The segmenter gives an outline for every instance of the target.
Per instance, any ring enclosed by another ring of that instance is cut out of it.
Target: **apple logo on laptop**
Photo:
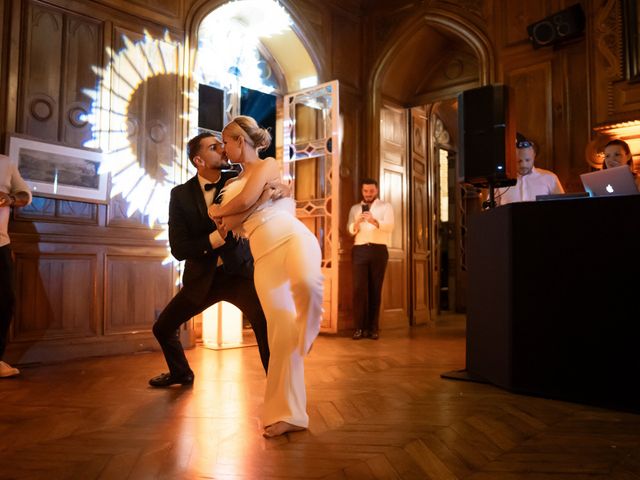
[[[605,190],[609,193],[613,193],[614,191],[613,186],[612,188],[611,184],[607,184],[607,187],[606,185]]]

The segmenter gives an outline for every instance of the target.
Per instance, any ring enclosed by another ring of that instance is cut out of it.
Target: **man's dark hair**
[[[533,141],[527,138],[522,134],[519,132],[516,133],[516,149],[530,148],[530,147],[535,149],[534,145],[535,145]]]
[[[360,187],[361,187],[366,184],[367,185],[372,185],[372,184],[376,186],[377,189],[378,187],[379,189],[377,180],[370,178],[365,178],[360,181]]]
[[[194,159],[200,149],[200,144],[202,139],[209,137],[215,137],[214,133],[208,132],[203,132],[194,137],[188,141],[186,151],[187,151],[187,155],[192,164],[195,166]]]

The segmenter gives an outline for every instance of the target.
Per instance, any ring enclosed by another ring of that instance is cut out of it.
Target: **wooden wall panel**
[[[406,136],[406,113],[403,109],[387,108],[383,108],[381,115],[381,141],[387,145],[393,152],[399,152],[390,156],[390,161],[398,165],[404,165],[404,159],[406,144],[405,138]]]
[[[554,125],[553,138],[553,157],[551,162],[547,163],[558,176],[565,190],[569,192],[579,192],[584,190],[579,175],[589,170],[589,166],[586,160],[586,150],[590,140],[591,123],[589,101],[589,79],[587,75],[572,75],[571,72],[588,71],[588,59],[584,51],[584,45],[575,43],[564,48],[564,54],[554,61],[553,70],[554,87],[553,98]]]
[[[382,295],[382,305],[380,323],[381,329],[390,328],[408,325],[407,316],[407,292],[404,287],[406,284],[407,274],[404,261],[399,258],[395,258],[390,255],[389,261],[387,267]]]
[[[320,67],[330,64],[328,54],[331,50],[331,13],[329,9],[325,8],[318,8],[318,3],[313,0],[287,0],[288,9],[295,21],[299,22],[299,25],[304,26],[304,32],[303,36],[307,43],[311,45],[314,49],[318,59],[323,63]],[[328,81],[333,78],[322,78],[321,81]]]
[[[536,166],[553,170],[553,124],[554,118],[552,104],[552,69],[549,61],[508,71],[505,75],[506,83],[514,88],[516,108],[516,124],[517,130],[538,144],[539,150],[536,160]]]
[[[351,206],[360,200],[359,178],[364,176],[360,140],[363,134],[361,126],[362,104],[360,96],[353,93],[349,89],[341,88],[340,97],[341,116],[343,128],[343,138],[352,140],[343,142],[341,148],[340,176],[342,189],[340,193],[341,203],[341,238],[345,235],[349,235],[346,231],[349,210]]]
[[[426,255],[428,252],[428,230],[425,222],[428,217],[427,210],[427,200],[426,175],[420,175],[416,173],[413,177],[411,209],[412,209],[412,221],[413,225],[412,246],[414,255]],[[414,165],[421,165],[422,162],[414,161]]]
[[[173,290],[171,286],[172,278],[172,264],[162,265],[163,257],[107,254],[106,259],[105,305],[106,309],[104,328],[105,334],[120,333],[132,333],[140,330],[149,331],[156,318],[172,297]]]
[[[61,83],[62,51],[64,28],[64,15],[56,9],[41,4],[37,2],[29,2],[26,9],[26,16],[24,38],[22,82],[21,117],[20,132],[44,140],[57,141],[60,104],[59,100]]]
[[[413,280],[414,284],[413,293],[413,324],[421,324],[430,320],[429,303],[429,266],[426,258],[422,259],[414,258],[413,265]]]
[[[591,83],[592,117],[594,126],[598,126],[630,120],[637,120],[640,116],[640,82],[630,83],[626,81],[623,18],[620,0],[592,0],[591,5],[593,21],[589,23],[590,33]]]
[[[156,12],[175,18],[179,18],[183,1],[181,0],[128,0],[127,3],[139,5],[151,11]]]
[[[529,42],[528,37],[527,26],[533,23],[543,19],[549,15],[554,11],[551,0],[543,0],[545,1],[525,2],[516,2],[510,1],[500,2],[496,2],[496,6],[501,23],[501,29],[503,33],[502,42],[502,47],[509,47],[524,43]]]
[[[196,3],[196,0],[92,0],[90,3],[85,0],[49,0],[51,1],[64,2],[71,5],[74,10],[79,10],[85,8],[97,11],[102,11],[107,12],[110,18],[117,22],[127,18],[142,23],[154,22],[155,24],[164,26],[173,29],[178,29],[183,28],[186,14],[189,5]]]
[[[332,65],[332,76],[351,87],[358,88],[362,81],[361,66],[362,66],[361,59],[362,51],[360,22],[356,19],[342,15],[333,17]],[[345,49],[345,45],[350,46]]]
[[[362,171],[361,145],[362,133],[361,125],[362,107],[360,95],[340,84],[340,104],[343,129],[343,138],[351,140],[343,142],[340,151],[341,156],[339,172],[340,184],[340,206],[339,237],[332,240],[339,241],[338,304],[338,326],[341,330],[354,328],[352,310],[352,303],[353,289],[351,259],[351,250],[353,243],[353,238],[347,230],[348,216],[351,206],[360,200],[359,180],[365,175]]]
[[[16,289],[19,292],[13,329],[13,339],[17,341],[51,338],[70,338],[96,335],[96,258],[92,255],[79,255],[60,253],[37,253],[15,253]]]
[[[91,67],[98,67],[102,65],[102,27],[101,23],[87,18],[74,15],[67,15],[65,33],[64,61],[62,76],[63,80],[61,95],[61,127],[60,140],[67,145],[80,147],[92,138],[91,126],[85,117],[91,112],[91,99],[84,91],[96,89],[97,78]]]

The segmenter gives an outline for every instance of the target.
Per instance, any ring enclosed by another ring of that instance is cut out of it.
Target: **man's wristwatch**
[[[15,195],[11,194],[8,195],[8,196],[10,200],[11,201],[10,206],[13,206],[16,202],[17,199],[16,199]]]

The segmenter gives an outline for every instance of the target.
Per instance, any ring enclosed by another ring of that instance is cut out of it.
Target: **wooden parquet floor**
[[[442,321],[436,327],[383,332],[379,342],[327,336],[319,338],[306,364],[310,429],[267,441],[261,435],[260,415],[265,381],[255,347],[221,351],[197,348],[187,353],[197,378],[193,387],[158,390],[147,387],[147,379],[166,369],[160,352],[74,361],[62,364],[24,368],[22,377],[0,381],[0,479],[305,479],[564,480],[640,480],[640,415],[514,394],[489,385],[442,379],[440,373],[464,367],[464,326],[461,320]]]

